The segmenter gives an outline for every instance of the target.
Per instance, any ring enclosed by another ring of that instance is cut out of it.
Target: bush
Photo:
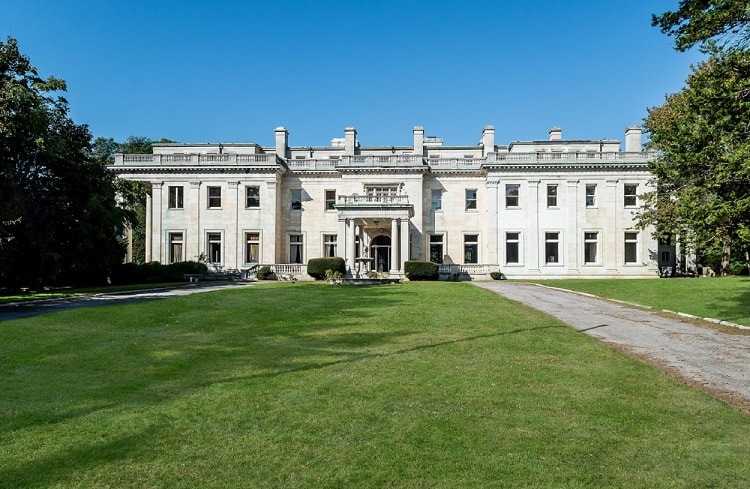
[[[269,280],[273,274],[271,268],[267,266],[263,266],[257,271],[256,278],[259,280]]]
[[[502,273],[498,271],[496,272],[491,272],[490,275],[493,280],[501,280],[504,278]]]
[[[309,260],[307,266],[307,274],[316,279],[317,280],[322,280],[326,278],[326,271],[329,270],[341,273],[342,275],[346,273],[346,267],[344,259],[340,257],[331,257],[329,258],[317,258]]]
[[[193,261],[174,263],[167,266],[155,261],[142,264],[130,263],[126,263],[120,264],[113,269],[111,280],[114,285],[122,285],[143,283],[182,282],[185,274],[203,274],[207,272],[207,268],[205,264]]]
[[[404,265],[405,276],[410,280],[418,281],[419,280],[439,280],[439,265],[433,262],[417,261],[406,261]]]

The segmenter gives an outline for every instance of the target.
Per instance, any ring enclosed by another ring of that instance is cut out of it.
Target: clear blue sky
[[[564,139],[623,139],[626,126],[642,123],[649,107],[662,104],[666,93],[679,91],[700,53],[678,53],[672,49],[672,41],[650,25],[650,14],[675,9],[679,1],[524,0],[424,1],[310,1],[4,0],[0,13],[0,37],[13,36],[43,76],[54,75],[67,81],[72,119],[88,125],[94,135],[123,141],[131,135],[158,139],[164,137],[183,142],[253,142],[273,146],[273,128],[284,125],[289,131],[291,146],[326,145],[347,126],[356,126],[362,145],[411,145],[413,125],[425,126],[426,135],[442,137],[447,145],[476,144],[485,125],[495,125],[498,145],[517,140],[546,139],[550,126],[562,126]]]

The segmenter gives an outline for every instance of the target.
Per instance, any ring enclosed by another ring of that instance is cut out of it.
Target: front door
[[[380,235],[371,240],[371,255],[375,260],[374,266],[376,271],[381,272],[388,272],[390,269],[390,262],[391,240],[390,236]]]

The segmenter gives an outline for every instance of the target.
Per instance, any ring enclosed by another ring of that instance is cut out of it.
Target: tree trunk
[[[729,276],[729,268],[731,252],[731,242],[729,239],[725,239],[723,243],[722,251],[721,272],[721,276]]]

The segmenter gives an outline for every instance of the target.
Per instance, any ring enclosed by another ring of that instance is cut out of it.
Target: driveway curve
[[[475,282],[476,285],[560,319],[571,327],[637,358],[685,382],[727,402],[746,414],[750,414],[750,335],[722,331],[688,321],[659,314],[653,311],[546,286],[508,281]]]

